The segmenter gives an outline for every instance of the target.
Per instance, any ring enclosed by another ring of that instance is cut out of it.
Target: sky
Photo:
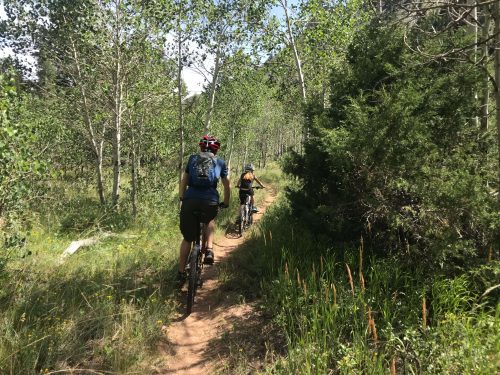
[[[203,90],[204,78],[201,74],[190,68],[183,69],[182,77],[186,85],[189,95],[200,94]]]

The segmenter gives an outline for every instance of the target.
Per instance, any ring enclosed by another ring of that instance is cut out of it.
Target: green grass
[[[260,318],[243,320],[221,338],[222,373],[319,374],[385,374],[394,363],[397,373],[432,374],[496,374],[500,368],[500,312],[497,289],[484,296],[483,292],[497,283],[500,272],[498,261],[493,261],[455,275],[432,275],[424,268],[393,258],[376,258],[368,249],[344,248],[319,233],[311,233],[291,212],[290,205],[280,191],[277,201],[247,235],[248,240],[239,251],[232,253],[228,263],[221,268],[219,294],[233,296],[235,303],[253,303]],[[64,196],[68,203],[44,213],[25,232],[25,246],[10,253],[10,259],[0,274],[0,374],[68,373],[75,369],[119,373],[147,373],[156,356],[156,346],[162,335],[162,326],[168,325],[178,306],[174,285],[180,236],[174,200],[150,201],[134,221],[124,211],[117,215],[96,209],[92,194],[69,192]],[[109,232],[113,234],[61,261],[61,254],[71,241]],[[231,208],[223,211],[217,219],[219,233],[229,231],[237,214],[237,195],[234,189]],[[259,174],[262,181],[281,191],[289,182],[282,178],[275,166]],[[257,191],[256,200],[260,206],[266,192]],[[426,301],[425,327],[422,312],[423,297]],[[347,265],[352,275],[351,288]]]
[[[41,206],[31,212],[30,222],[17,232],[20,246],[9,249],[9,258],[0,273],[0,374],[13,374],[68,373],[73,370],[121,373],[147,373],[155,360],[157,343],[162,337],[162,327],[169,324],[182,301],[178,300],[174,280],[177,268],[178,248],[181,238],[178,226],[178,211],[175,186],[161,194],[149,194],[143,197],[139,216],[133,219],[126,197],[119,212],[100,207],[91,186],[79,183],[71,185],[69,181],[52,181],[50,185],[50,196],[57,197],[52,204]],[[237,189],[232,189],[231,209],[221,211],[217,221],[219,234],[231,228],[237,214],[238,200]],[[74,254],[62,260],[61,254],[72,241],[91,237],[100,237],[101,241],[89,247],[82,247]],[[261,200],[265,193],[257,192],[257,203]]]
[[[3,279],[0,295],[0,373],[31,374],[76,368],[125,371],[135,367],[147,358],[161,334],[161,326],[167,324],[176,306],[173,277],[175,271],[179,236],[170,218],[163,223],[158,223],[150,228],[131,228],[124,236],[110,237],[93,246],[81,249],[61,262],[60,256],[68,241],[34,231],[29,239],[33,255],[26,259],[10,262]]]
[[[100,208],[90,187],[53,183],[52,193],[58,196],[57,203],[33,211],[31,223],[22,232],[24,246],[9,250],[9,259],[0,275],[0,374],[70,373],[72,369],[107,371],[122,373],[133,371],[144,374],[156,352],[156,344],[162,335],[162,326],[168,325],[178,305],[174,283],[177,265],[178,247],[181,237],[178,228],[177,209],[168,209],[168,205],[176,206],[166,194],[167,208],[145,201],[139,217],[133,220],[126,205],[118,212]],[[90,247],[82,247],[74,254],[62,260],[61,255],[71,241],[96,236],[103,239]]]
[[[251,347],[240,346],[234,341],[228,340],[228,361],[222,373],[245,373],[244,366],[262,360],[266,363],[259,372],[277,374],[326,374],[330,373],[351,374],[389,374],[393,365],[398,373],[423,374],[484,374],[497,373],[500,369],[500,307],[497,295],[480,296],[484,291],[497,282],[500,269],[498,260],[456,275],[435,275],[417,264],[406,264],[404,259],[374,257],[368,249],[352,248],[341,248],[320,234],[309,232],[300,221],[292,216],[289,204],[282,195],[255,228],[249,242],[231,258],[223,288],[240,293],[248,301],[259,301],[263,316],[271,317],[268,323],[276,334],[266,342],[257,344],[269,348],[265,356],[255,358]],[[426,301],[425,325],[422,310],[424,296]],[[349,281],[348,266],[352,276],[352,287]]]

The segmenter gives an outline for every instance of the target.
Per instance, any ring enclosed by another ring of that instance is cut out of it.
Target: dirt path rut
[[[245,237],[230,238],[226,236],[216,239],[214,244],[215,264],[204,268],[204,281],[203,288],[199,289],[191,316],[185,317],[180,312],[178,317],[171,326],[165,328],[166,341],[160,349],[164,357],[163,366],[155,371],[156,374],[173,374],[186,375],[203,374],[207,375],[214,373],[215,369],[220,366],[220,357],[215,342],[234,325],[239,321],[255,318],[256,314],[252,305],[243,303],[227,303],[223,294],[218,289],[218,274],[221,264],[225,262],[230,253],[234,251],[245,241]],[[270,191],[259,208],[261,212],[254,214],[254,221],[258,222],[267,208],[275,199],[276,195],[274,191]]]

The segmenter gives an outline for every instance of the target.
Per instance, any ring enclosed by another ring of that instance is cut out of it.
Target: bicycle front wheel
[[[200,250],[200,246],[194,246],[189,259],[190,270],[188,278],[188,282],[187,305],[187,316],[192,312],[192,308],[194,304],[194,299],[196,294],[196,290],[198,285],[199,272],[197,262]]]

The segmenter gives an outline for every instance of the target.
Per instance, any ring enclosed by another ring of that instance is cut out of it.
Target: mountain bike
[[[245,199],[245,203],[240,205],[239,226],[239,232],[240,236],[242,236],[245,230],[249,228],[253,223],[253,213],[251,205],[251,196],[247,195]],[[258,186],[254,186],[253,189],[262,189],[262,187]]]
[[[197,230],[196,239],[193,243],[188,258],[186,265],[186,271],[188,287],[187,294],[187,315],[189,315],[192,311],[197,290],[203,286],[202,272],[204,264],[205,247],[204,228],[205,225],[202,221],[204,213],[200,211],[194,211],[193,214],[197,219]],[[219,204],[219,210],[224,208],[223,204]]]

